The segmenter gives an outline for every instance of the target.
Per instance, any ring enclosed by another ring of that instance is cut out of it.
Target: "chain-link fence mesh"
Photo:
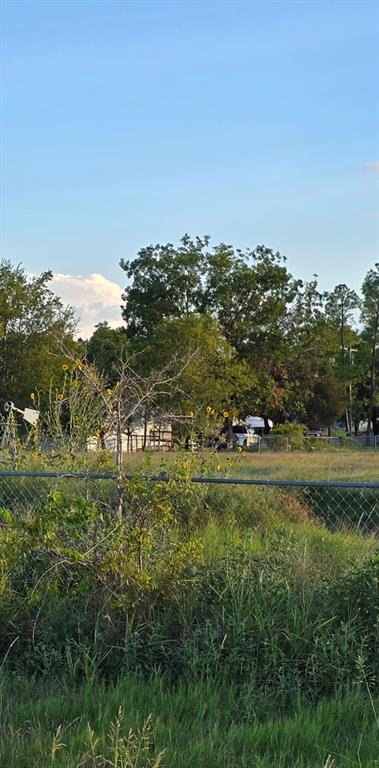
[[[195,477],[191,480],[197,485],[217,487],[217,493],[222,494],[225,486],[229,486],[228,491],[246,495],[245,506],[251,505],[252,510],[261,511],[260,520],[264,525],[265,513],[276,508],[288,511],[289,518],[292,514],[325,524],[329,530],[353,530],[365,535],[379,536],[379,482],[337,482],[278,480],[262,480],[220,477]],[[118,491],[116,478],[111,474],[101,474],[7,471],[0,473],[0,510],[8,510],[15,514],[44,509],[49,495],[58,492],[63,501],[67,503],[80,497],[95,504],[101,512],[112,512],[117,507]],[[148,483],[168,480],[167,474],[147,477]]]
[[[45,507],[49,495],[59,493],[63,501],[68,504],[74,499],[81,497],[87,501],[95,503],[100,510],[111,511],[116,505],[117,486],[114,477],[110,475],[104,475],[73,473],[64,473],[60,474],[51,472],[21,472],[0,472],[0,509],[6,509],[14,513],[41,510]]]

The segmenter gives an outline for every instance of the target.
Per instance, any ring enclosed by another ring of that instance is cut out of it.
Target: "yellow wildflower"
[[[60,394],[58,394],[57,398],[60,402],[61,401],[64,399],[64,396],[61,392]]]
[[[228,411],[225,410],[223,413],[223,416],[225,419],[228,418],[229,414]]]
[[[219,471],[221,470],[221,464],[219,464],[216,466],[216,470]]]
[[[190,411],[188,415],[189,418],[193,418],[194,416],[194,415],[193,411]]]
[[[212,410],[211,406],[208,405],[206,409],[207,413],[210,414],[211,414]]]
[[[109,396],[111,396],[113,393],[112,389],[108,388],[107,390],[106,388],[106,394]]]
[[[34,403],[35,399],[35,394],[33,391],[30,396],[31,399]]]
[[[64,372],[68,371],[68,366],[67,364],[63,364],[62,367],[63,371],[66,371]]]
[[[84,366],[83,365],[82,361],[80,359],[76,359],[75,362],[76,366],[81,370],[82,370]]]

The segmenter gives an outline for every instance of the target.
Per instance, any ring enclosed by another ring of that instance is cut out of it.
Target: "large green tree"
[[[171,244],[151,246],[141,249],[132,262],[121,261],[121,265],[130,282],[125,291],[123,313],[129,337],[147,338],[156,325],[164,319],[178,319],[197,312],[209,314],[216,319],[226,338],[239,353],[249,349],[272,352],[273,345],[280,342],[288,306],[293,301],[299,283],[293,279],[287,269],[284,257],[263,246],[243,252],[223,243],[209,250],[209,237],[192,239],[185,235],[177,248]]]
[[[207,270],[205,274],[204,301],[210,311],[217,319],[227,339],[241,354],[252,354],[256,358],[271,354],[281,346],[289,308],[293,301],[301,282],[293,279],[287,268],[285,257],[262,245],[258,246],[252,251],[235,251],[232,247],[221,244],[214,249],[207,259]]]
[[[141,250],[135,260],[120,263],[128,278],[123,310],[127,334],[134,347],[149,345],[167,356],[185,347],[185,333],[188,338],[196,336],[203,364],[194,370],[191,383],[187,377],[187,390],[197,394],[217,391],[218,381],[230,382],[225,372],[222,350],[227,343],[233,362],[231,370],[243,366],[246,385],[240,385],[241,397],[237,407],[241,414],[245,407],[277,421],[296,420],[312,423],[317,420],[329,426],[334,420],[348,413],[349,405],[356,402],[359,392],[369,389],[372,416],[376,395],[375,304],[375,281],[372,275],[366,278],[363,316],[366,327],[360,344],[353,326],[354,312],[359,304],[357,294],[343,283],[326,295],[319,290],[316,276],[308,283],[295,279],[288,270],[285,257],[262,245],[243,251],[223,243],[211,248],[208,237],[192,239],[186,234],[177,247],[171,244],[150,246]],[[224,403],[235,410],[237,386],[233,392],[225,384],[222,393]],[[218,341],[212,358],[205,326],[200,323],[214,323],[212,332]],[[363,358],[370,369],[370,383],[364,382]],[[329,392],[329,403],[321,405]],[[355,359],[351,348],[358,348]],[[217,363],[206,365],[206,358]]]
[[[61,301],[50,289],[49,285],[52,279],[52,273],[48,271],[36,277],[29,278],[21,266],[14,266],[8,261],[2,260],[0,267],[0,409],[6,400],[12,399],[20,408],[30,404],[30,395],[37,390],[43,394],[48,392],[52,377],[59,379],[62,375],[62,364],[65,360],[61,355],[61,343],[72,344],[72,336],[75,326],[73,310],[68,307],[64,307]]]
[[[202,279],[206,261],[207,237],[192,239],[186,234],[181,240],[178,248],[171,244],[150,246],[141,249],[133,261],[122,260],[120,264],[130,282],[123,295],[124,303],[122,314],[125,321],[129,337],[147,338],[149,334],[162,319],[183,317],[201,309],[204,301]]]
[[[171,364],[174,370],[182,369],[181,377],[177,380],[174,393],[169,391],[164,407],[185,415],[187,412],[204,413],[208,405],[217,413],[232,409],[234,415],[248,410],[257,385],[255,371],[251,369],[246,361],[239,359],[236,352],[223,335],[216,321],[207,315],[194,314],[178,319],[167,319],[161,322],[150,335],[148,340],[136,339],[131,343],[131,349],[134,353],[134,367],[144,376]]]

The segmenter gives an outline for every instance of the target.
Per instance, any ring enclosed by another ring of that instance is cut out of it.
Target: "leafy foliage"
[[[0,367],[1,371],[0,390],[0,406],[8,399],[14,400],[19,407],[29,405],[31,393],[37,390],[47,396],[52,378],[60,379],[64,359],[61,353],[62,340],[73,348],[72,336],[75,326],[73,309],[63,306],[59,298],[54,295],[48,286],[53,276],[51,272],[44,272],[39,277],[29,278],[20,266],[14,267],[8,261],[1,261],[0,266]]]

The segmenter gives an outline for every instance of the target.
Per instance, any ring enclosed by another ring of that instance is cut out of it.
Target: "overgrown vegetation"
[[[186,455],[170,467],[171,481],[153,484],[143,479],[143,466],[135,470],[135,481],[123,484],[123,517],[115,516],[110,488],[106,484],[101,498],[88,494],[88,487],[66,482],[28,509],[10,504],[0,514],[1,617],[0,642],[3,682],[3,754],[6,765],[84,765],[106,766],[114,756],[107,734],[121,704],[126,728],[115,766],[165,765],[170,766],[323,766],[330,753],[338,765],[375,766],[379,592],[379,555],[376,538],[342,528],[333,532],[313,514],[311,506],[276,489],[198,487],[188,482],[192,473],[213,469],[209,464],[196,468],[197,458]],[[150,745],[136,762],[133,750],[141,737],[139,730],[151,713]],[[363,713],[344,737],[349,709]],[[190,736],[192,722],[197,730],[196,739]],[[198,710],[206,718],[200,728]]]

